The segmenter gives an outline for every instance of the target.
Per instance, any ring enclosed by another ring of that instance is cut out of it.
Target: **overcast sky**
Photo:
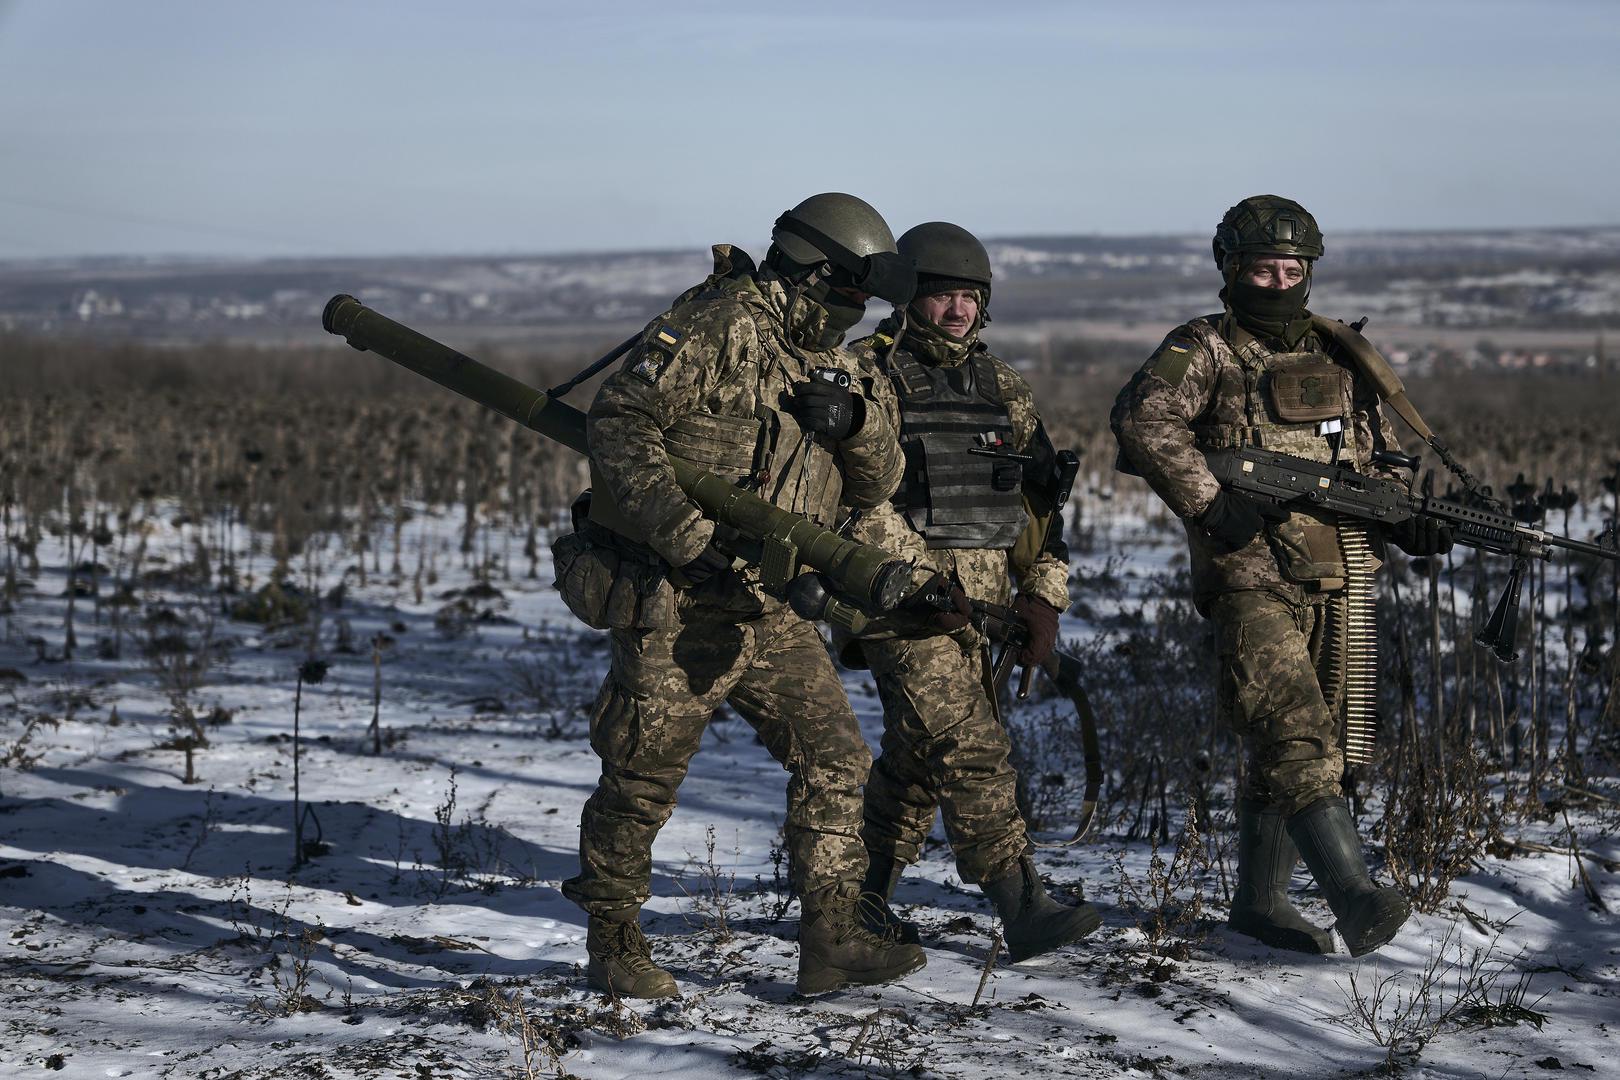
[[[1334,229],[1620,224],[1620,4],[1609,1],[1074,3],[695,3],[289,0],[0,0],[0,257],[138,253],[336,254],[533,252],[698,246],[724,239],[756,246],[777,213],[810,192],[847,189],[869,199],[900,229],[925,219],[952,219],[982,234],[1205,232],[1238,197],[1267,190],[1296,197]]]

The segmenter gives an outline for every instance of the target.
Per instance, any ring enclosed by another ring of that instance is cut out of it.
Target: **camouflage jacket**
[[[1053,517],[1026,494],[1026,509],[1031,511],[1025,537],[1013,550],[961,548],[928,549],[923,538],[891,503],[885,502],[861,513],[851,537],[955,577],[971,598],[1006,604],[1016,582],[1017,591],[1045,601],[1061,612],[1069,606],[1068,565],[1060,544],[1043,545],[1047,523]],[[909,334],[900,346],[923,364],[953,366],[965,363],[970,355],[986,356],[993,362],[1001,392],[1010,414],[1015,452],[1026,453],[1037,440],[1047,438],[1027,381],[978,341],[971,350],[931,348],[906,348],[913,339]],[[885,320],[873,335],[850,345],[863,364],[881,371],[897,327],[893,318]],[[891,392],[884,405],[891,410],[888,425],[898,431],[900,424],[898,399]]]
[[[672,566],[681,566],[703,552],[715,529],[677,485],[667,457],[670,451],[748,485],[775,504],[831,525],[840,503],[862,507],[880,504],[895,491],[904,469],[892,421],[894,407],[888,382],[844,349],[816,350],[791,345],[787,335],[787,293],[777,281],[752,274],[747,256],[725,244],[715,246],[715,273],[651,322],[620,368],[603,381],[588,413],[587,430],[596,499],[612,506],[614,529],[646,544]],[[834,366],[852,373],[852,387],[866,399],[865,422],[851,437],[830,448],[820,439],[806,440],[785,404],[791,387],[818,366]],[[797,339],[814,340],[825,313],[802,301],[793,312]]]
[[[1282,352],[1216,313],[1175,328],[1120,393],[1111,412],[1111,425],[1121,449],[1122,466],[1138,472],[1186,525],[1190,545],[1195,602],[1201,611],[1215,594],[1245,589],[1267,589],[1298,600],[1310,593],[1340,587],[1321,545],[1336,546],[1331,518],[1297,513],[1287,522],[1265,530],[1245,547],[1231,554],[1214,553],[1195,521],[1221,490],[1200,452],[1226,445],[1259,445],[1318,460],[1329,460],[1335,440],[1341,443],[1340,461],[1371,475],[1388,476],[1391,472],[1370,462],[1374,450],[1399,447],[1369,383],[1313,332],[1292,352]],[[1318,434],[1330,414],[1344,426],[1339,435]],[[1300,550],[1315,537],[1320,565],[1310,564]],[[1299,411],[1300,395],[1287,389],[1304,384],[1309,407]]]

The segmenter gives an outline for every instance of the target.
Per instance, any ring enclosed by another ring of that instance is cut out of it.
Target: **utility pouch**
[[[1326,358],[1314,358],[1275,367],[1267,374],[1268,395],[1279,420],[1285,423],[1310,423],[1340,418],[1348,414],[1351,397],[1351,373]]]
[[[597,629],[659,629],[675,625],[675,592],[667,577],[665,564],[653,555],[632,550],[610,532],[587,520],[590,514],[591,492],[587,489],[572,506],[577,530],[557,536],[551,547],[556,578],[554,583],[570,612],[588,626]]]
[[[760,421],[755,418],[693,413],[680,417],[664,434],[664,447],[670,456],[693,464],[729,481],[736,482],[751,478],[762,429]]]
[[[1285,578],[1310,590],[1320,592],[1332,592],[1343,588],[1346,580],[1345,558],[1339,542],[1337,525],[1303,511],[1295,511],[1285,521],[1267,526],[1267,531],[1270,542]]]
[[[669,457],[687,462],[734,483],[753,478],[757,450],[763,428],[759,419],[694,413],[682,417],[663,433],[664,450]],[[587,502],[590,522],[639,545],[644,545],[648,539],[641,527],[620,510],[612,498]],[[607,489],[608,483],[593,460],[591,464],[591,485]]]

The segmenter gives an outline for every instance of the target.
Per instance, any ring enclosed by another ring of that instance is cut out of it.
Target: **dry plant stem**
[[[994,934],[990,950],[980,976],[972,1002],[971,1007],[976,1008],[979,1004],[1000,953],[1003,943],[1002,935],[998,932]]]
[[[303,683],[302,670],[299,671],[295,691],[295,708],[293,738],[293,780],[294,852],[293,869],[303,865],[305,861],[303,839],[302,812],[300,793],[300,733],[301,695]]]
[[[381,670],[381,640],[380,636],[373,638],[373,652],[372,656],[374,673],[373,692],[373,715],[370,726],[370,731],[373,741],[373,754],[380,756],[382,749],[382,742],[380,730]]]
[[[1578,877],[1588,901],[1595,909],[1605,912],[1609,910],[1586,870],[1585,863],[1581,855],[1573,826],[1570,821],[1567,810],[1562,815],[1569,838],[1569,856],[1576,869]]]

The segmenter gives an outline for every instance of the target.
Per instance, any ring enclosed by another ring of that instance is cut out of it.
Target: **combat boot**
[[[800,994],[820,994],[850,986],[891,982],[922,968],[927,960],[920,946],[894,941],[867,928],[860,912],[860,893],[854,882],[826,887],[803,898],[799,934],[800,954],[796,988]]]
[[[1352,956],[1360,956],[1389,942],[1410,915],[1410,906],[1400,891],[1393,887],[1375,886],[1365,865],[1360,838],[1345,799],[1331,795],[1316,801],[1287,819],[1288,831],[1337,919],[1336,927]]]
[[[1084,902],[1072,907],[1061,904],[1051,899],[1039,877],[1033,859],[1026,855],[1021,858],[1017,869],[1001,878],[982,884],[981,889],[990,900],[1003,924],[1003,939],[1012,962],[1018,962],[1079,941],[1097,929],[1101,922],[1100,914],[1094,906]]]
[[[1228,919],[1229,928],[1275,948],[1314,954],[1326,954],[1333,951],[1331,932],[1306,920],[1288,901],[1288,889],[1299,855],[1280,812],[1267,812],[1264,804],[1244,799],[1239,806],[1239,825],[1237,887]]]
[[[877,855],[868,851],[868,871],[863,883],[860,911],[867,928],[880,935],[903,944],[914,945],[921,943],[917,924],[900,918],[890,907],[890,901],[905,866],[890,856]]]
[[[670,973],[652,963],[649,944],[634,915],[627,920],[612,920],[591,915],[588,922],[587,947],[588,956],[587,983],[591,989],[617,997],[644,999],[673,998],[680,996],[675,980]]]

